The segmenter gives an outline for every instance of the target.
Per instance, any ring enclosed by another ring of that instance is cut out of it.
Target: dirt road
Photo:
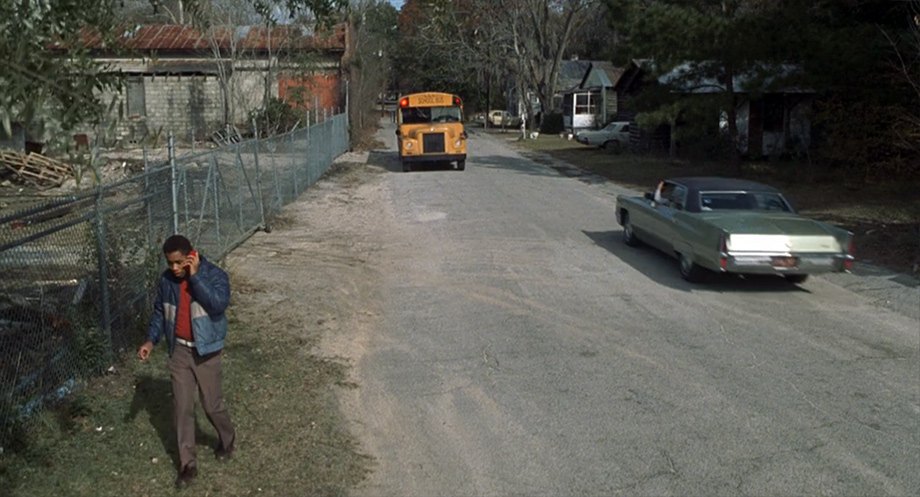
[[[916,470],[920,401],[916,387],[920,341],[917,318],[844,286],[867,284],[816,278],[799,288],[771,279],[720,282],[700,288],[681,281],[673,261],[651,251],[636,251],[621,245],[611,209],[618,187],[535,163],[509,150],[500,137],[473,137],[474,154],[465,172],[433,170],[402,174],[392,151],[344,156],[331,175],[286,209],[271,233],[257,233],[226,261],[234,279],[265,289],[248,299],[241,319],[270,320],[324,336],[317,352],[351,365],[353,387],[339,392],[341,410],[365,452],[377,460],[368,479],[353,492],[357,495],[560,495],[915,494],[920,488]],[[391,145],[393,130],[385,127],[379,135]]]

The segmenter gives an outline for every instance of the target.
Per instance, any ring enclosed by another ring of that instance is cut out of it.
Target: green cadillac
[[[654,191],[639,197],[620,195],[617,199],[616,217],[623,230],[623,240],[627,245],[636,246],[643,242],[679,259],[680,274],[688,281],[700,281],[709,271],[745,274],[773,274],[782,276],[792,283],[803,283],[809,274],[850,271],[854,260],[852,255],[853,233],[828,224],[799,216],[779,191],[769,186],[752,181],[715,177],[684,177],[661,181]]]

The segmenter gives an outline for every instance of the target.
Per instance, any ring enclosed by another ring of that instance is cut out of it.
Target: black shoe
[[[224,448],[221,444],[215,451],[215,457],[218,461],[222,462],[226,462],[232,458],[235,451],[234,447],[232,446],[229,448]]]
[[[181,471],[178,476],[176,480],[175,485],[177,489],[182,489],[188,487],[193,481],[197,476],[197,468],[194,466],[188,466]]]

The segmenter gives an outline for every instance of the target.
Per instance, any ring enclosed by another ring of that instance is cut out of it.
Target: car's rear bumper
[[[815,274],[847,271],[855,258],[849,255],[837,253],[794,254],[766,253],[729,253],[723,255],[722,271],[734,273],[759,274]]]
[[[403,156],[400,158],[402,162],[442,162],[465,161],[467,156],[466,154],[427,154],[425,155],[411,155]]]

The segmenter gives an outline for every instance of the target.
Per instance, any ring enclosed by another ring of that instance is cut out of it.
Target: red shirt
[[[177,337],[189,341],[193,341],[190,306],[191,306],[191,295],[187,279],[183,279],[179,286],[179,300],[176,317],[176,327],[175,332]]]

